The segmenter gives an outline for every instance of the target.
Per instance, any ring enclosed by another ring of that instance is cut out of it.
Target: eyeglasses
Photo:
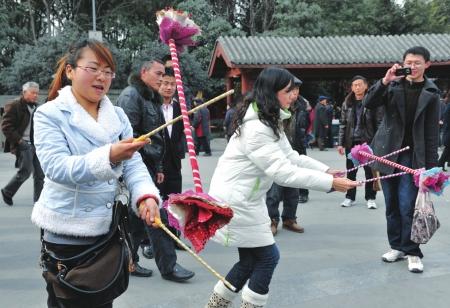
[[[115,73],[111,71],[107,70],[101,70],[97,68],[93,67],[85,66],[87,67],[81,66],[77,66],[75,67],[80,68],[89,73],[93,75],[98,76],[102,73],[104,74],[105,78],[110,79],[114,79],[115,77]]]

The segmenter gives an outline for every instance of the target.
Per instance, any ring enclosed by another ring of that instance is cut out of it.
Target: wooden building
[[[402,62],[403,52],[407,49],[414,46],[424,46],[430,51],[432,64],[426,73],[428,77],[442,80],[441,90],[449,89],[450,67],[450,34],[409,34],[407,35],[389,35],[373,36],[367,35],[345,36],[315,37],[268,37],[264,36],[252,37],[219,37],[215,45],[208,71],[209,77],[224,78],[227,90],[234,88],[238,82],[242,93],[249,91],[261,70],[267,66],[276,65],[288,69],[296,76],[305,81],[348,80],[353,76],[359,74],[371,79],[382,78],[389,67],[398,62]]]

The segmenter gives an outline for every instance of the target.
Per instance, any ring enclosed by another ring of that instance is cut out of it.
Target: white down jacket
[[[270,229],[270,220],[266,204],[266,193],[274,182],[282,186],[327,191],[331,190],[333,177],[325,172],[329,167],[318,161],[294,151],[284,133],[277,139],[272,129],[260,121],[257,114],[256,104],[250,104],[242,123],[240,136],[233,135],[218,163],[211,182],[209,194],[213,197],[223,201],[231,206],[235,214],[230,223],[217,231],[213,239],[226,246],[249,247],[260,247],[274,244],[274,239]],[[281,120],[289,118],[290,114],[286,111],[280,110]]]

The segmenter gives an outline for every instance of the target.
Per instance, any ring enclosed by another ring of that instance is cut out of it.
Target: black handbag
[[[43,275],[47,282],[51,282],[54,290],[55,296],[58,298],[79,304],[94,305],[102,305],[111,302],[120,295],[127,289],[129,281],[129,266],[132,264],[131,259],[132,243],[129,236],[128,229],[128,214],[127,207],[123,201],[116,200],[113,209],[113,217],[109,233],[83,252],[68,258],[62,258],[46,248],[44,242],[41,257],[41,264],[44,270]]]

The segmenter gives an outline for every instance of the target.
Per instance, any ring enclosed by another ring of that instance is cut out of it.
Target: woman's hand
[[[330,169],[327,170],[326,173],[331,175],[335,178],[340,178],[345,176],[346,174],[346,172],[344,171],[330,168]]]
[[[359,182],[353,181],[346,178],[335,177],[333,180],[332,188],[336,191],[345,192],[350,189],[354,188],[361,185]]]
[[[119,141],[119,142],[111,145],[110,154],[110,162],[116,164],[122,161],[130,159],[136,151],[140,149],[149,142],[149,138],[144,141],[133,142],[133,138],[128,139]]]
[[[152,226],[156,228],[158,225],[155,221],[156,219],[160,220],[160,214],[158,205],[154,198],[147,198],[140,203],[138,207],[139,215],[140,217],[147,225]]]

